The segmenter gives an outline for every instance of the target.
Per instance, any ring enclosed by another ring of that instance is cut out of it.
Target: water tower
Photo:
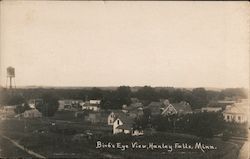
[[[6,88],[12,89],[13,87],[13,82],[14,80],[14,85],[16,88],[15,81],[15,68],[13,67],[8,67],[7,70],[7,75]],[[9,83],[9,87],[8,85]]]

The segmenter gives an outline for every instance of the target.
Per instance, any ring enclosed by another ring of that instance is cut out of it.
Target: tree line
[[[23,103],[30,99],[40,98],[46,94],[49,94],[49,96],[59,99],[80,99],[84,101],[92,99],[101,99],[101,107],[105,109],[120,109],[124,104],[129,105],[131,102],[131,98],[138,98],[144,105],[148,105],[151,101],[158,101],[161,99],[168,99],[172,103],[183,101],[188,101],[193,109],[197,109],[206,106],[209,102],[213,101],[222,100],[226,98],[246,98],[246,91],[242,88],[233,88],[223,89],[219,91],[206,90],[205,88],[199,88],[189,89],[169,87],[156,88],[149,86],[139,87],[135,89],[128,86],[121,86],[114,89],[103,89],[94,87],[90,89],[48,89],[44,88],[28,89],[17,89],[14,91],[10,91],[4,88],[0,88],[0,105],[13,105]]]

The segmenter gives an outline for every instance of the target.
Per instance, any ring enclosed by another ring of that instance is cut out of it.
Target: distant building
[[[222,111],[222,108],[220,107],[203,107],[202,109],[201,107],[201,112],[217,112]]]
[[[188,114],[192,113],[192,110],[190,104],[184,101],[183,101],[179,103],[175,103],[171,104],[168,100],[163,100],[160,102],[152,102],[144,109],[149,109],[151,111],[151,115],[153,116],[160,115],[167,116],[165,115],[182,114]]]
[[[88,110],[95,111],[99,111],[100,109],[100,107],[96,105],[93,105],[87,104],[82,106],[82,110]]]
[[[89,100],[91,101],[86,101],[82,106],[82,110],[85,110],[98,111],[100,110],[100,106],[101,100]]]
[[[58,102],[59,104],[58,111],[66,110],[71,111],[76,111],[81,108],[81,102],[82,104],[83,100],[77,100],[69,99],[65,99],[63,100],[59,100]]]
[[[82,110],[88,110],[95,111],[99,111],[100,110],[100,106],[98,105],[87,103],[86,103],[82,106]]]
[[[182,102],[170,104],[165,108],[161,114],[165,116],[168,115],[178,114],[180,115],[185,114],[189,114],[193,113],[190,105],[188,102],[182,101]]]
[[[248,115],[249,107],[248,103],[243,103],[244,102],[240,103],[236,103],[232,105],[227,106],[225,110],[222,112],[224,117],[224,120],[228,122],[230,122],[243,123],[248,121]]]
[[[89,103],[95,105],[100,105],[101,101],[102,100],[90,100]]]

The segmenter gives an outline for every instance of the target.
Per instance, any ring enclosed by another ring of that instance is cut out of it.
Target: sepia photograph
[[[250,11],[249,2],[183,1],[50,1],[12,1],[2,0],[0,4],[0,158],[58,158],[105,159],[250,159],[250,148],[249,141],[250,133],[249,95]]]

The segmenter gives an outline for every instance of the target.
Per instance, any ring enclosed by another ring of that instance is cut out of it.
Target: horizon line
[[[41,85],[18,85],[20,86],[15,86],[15,88],[46,88],[110,88],[108,87],[113,88],[124,86],[127,86],[132,88],[135,87],[143,87],[148,86],[154,88],[180,88],[191,89],[198,88],[211,89],[215,89],[219,90],[231,88],[238,88],[249,89],[246,87],[242,86],[226,87],[214,87],[198,86],[191,87],[179,86],[162,86],[142,85],[117,85],[101,86],[66,86],[68,85],[64,86]],[[6,86],[0,85],[0,87],[5,88],[6,88]]]

